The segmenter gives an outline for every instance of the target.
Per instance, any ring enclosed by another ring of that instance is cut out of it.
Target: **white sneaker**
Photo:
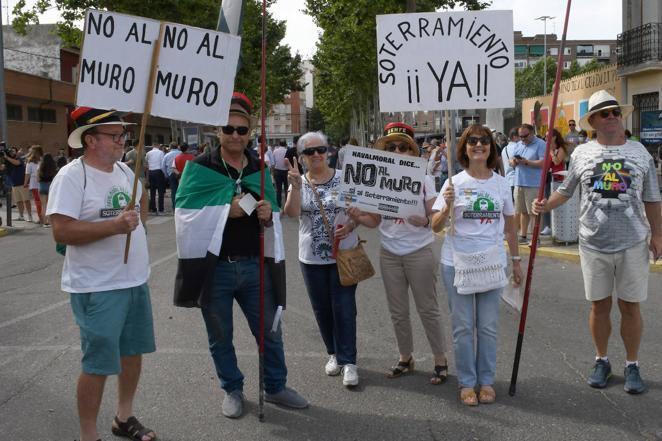
[[[344,365],[343,370],[344,375],[343,376],[343,385],[345,386],[352,387],[358,385],[359,381],[357,366],[353,364]]]
[[[543,236],[547,236],[551,235],[551,230],[549,226],[547,226],[541,231],[540,235]]]
[[[337,360],[335,355],[330,355],[329,359],[325,366],[325,369],[326,375],[331,376],[335,376],[339,375],[342,369],[342,367],[338,365]]]

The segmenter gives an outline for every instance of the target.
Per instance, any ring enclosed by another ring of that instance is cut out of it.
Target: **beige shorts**
[[[586,299],[590,301],[596,301],[611,297],[615,287],[616,297],[628,302],[644,302],[647,298],[649,267],[649,256],[648,241],[644,240],[632,247],[616,253],[608,254],[595,251],[579,246],[579,253],[583,275]]]
[[[12,198],[14,202],[21,202],[30,201],[30,191],[22,186],[16,186],[12,187]]]
[[[514,191],[515,207],[516,213],[527,213],[532,215],[532,204],[535,199],[537,199],[538,192],[538,188],[534,187],[520,187],[516,186]]]

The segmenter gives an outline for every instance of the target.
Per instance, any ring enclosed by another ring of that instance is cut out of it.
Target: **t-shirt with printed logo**
[[[62,290],[69,293],[86,293],[122,289],[140,286],[149,279],[149,267],[148,254],[145,231],[141,222],[132,233],[128,264],[124,264],[124,249],[127,236],[123,234],[110,236],[88,244],[67,246],[62,273]],[[76,159],[61,169],[54,179],[49,192],[47,215],[60,214],[79,220],[94,222],[106,221],[117,217],[130,201],[134,175],[126,164],[115,163],[113,172],[105,172],[82,163],[80,159]],[[138,185],[137,201],[142,195],[142,186]]]
[[[511,216],[515,213],[511,195],[510,185],[505,178],[495,173],[488,179],[476,179],[471,176],[465,170],[452,178],[455,190],[454,219],[455,234],[446,234],[442,248],[441,261],[444,265],[453,266],[453,248],[465,253],[483,251],[496,244],[502,244],[504,235],[504,215]],[[446,205],[443,193],[450,184],[446,181],[433,207],[433,211],[441,211]],[[502,262],[506,263],[506,257],[505,248],[501,245],[500,249]]]
[[[635,141],[627,140],[625,144],[618,146],[604,146],[595,141],[580,145],[573,152],[566,178],[557,191],[565,197],[571,197],[578,185],[581,191],[580,195],[579,240],[580,245],[603,253],[615,253],[629,248],[646,239],[649,229],[644,210],[644,202],[656,202],[661,200],[654,160],[643,145]]]

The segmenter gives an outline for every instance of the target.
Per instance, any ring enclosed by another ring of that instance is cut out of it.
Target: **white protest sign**
[[[425,216],[425,209],[422,197],[427,164],[427,159],[386,152],[380,150],[351,146],[346,146],[340,189],[338,200],[341,205],[357,207],[364,211],[394,217],[405,218],[411,215]]]
[[[241,41],[239,37],[214,31],[176,24],[166,23],[160,51],[151,115],[212,125],[223,125],[227,123]],[[160,23],[154,20],[106,11],[89,10],[86,17],[76,102],[77,105],[139,113],[143,113],[148,84],[153,42],[158,39]]]
[[[515,107],[513,24],[512,11],[468,11],[458,12],[377,15],[377,42],[379,95],[381,112]]]

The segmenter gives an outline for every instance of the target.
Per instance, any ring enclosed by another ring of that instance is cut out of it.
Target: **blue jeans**
[[[178,180],[177,176],[173,171],[168,177],[170,188],[172,207],[173,212],[174,212],[175,206],[175,200],[176,194],[178,187]]]
[[[158,211],[163,212],[164,210],[164,198],[166,186],[165,176],[161,169],[156,170],[149,170],[148,176],[149,178],[150,194],[149,205],[149,209],[152,213],[157,211],[156,200],[156,195],[158,190]]]
[[[357,313],[355,296],[356,285],[345,287],[341,285],[336,264],[319,265],[300,263],[304,280],[318,326],[328,354],[335,354],[339,365],[356,364],[356,317]]]
[[[455,274],[454,267],[441,264],[442,278],[446,287],[452,323],[452,333],[458,382],[460,387],[473,387],[477,384],[484,385],[492,385],[495,377],[496,367],[497,340],[500,296],[502,288],[475,294],[458,294],[453,284]],[[474,334],[476,334],[476,346],[474,342]]]
[[[215,271],[215,284],[207,304],[202,304],[202,312],[208,334],[210,351],[223,389],[228,393],[243,389],[244,376],[238,367],[233,341],[233,302],[235,298],[247,320],[252,333],[259,345],[259,258],[255,258],[231,263],[220,260]],[[284,389],[287,375],[280,324],[276,332],[271,331],[276,309],[268,267],[265,266],[265,291],[264,302],[265,321],[264,358],[265,392],[276,393]]]

